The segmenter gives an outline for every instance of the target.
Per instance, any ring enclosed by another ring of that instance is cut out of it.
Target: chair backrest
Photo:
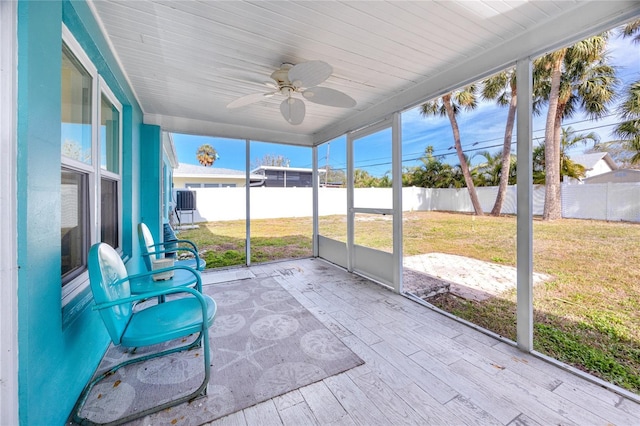
[[[156,251],[153,247],[155,244],[153,237],[149,229],[146,224],[140,223],[138,226],[138,234],[142,255],[147,271],[152,271],[151,255],[152,256],[157,259],[159,255],[155,254],[149,254],[149,249]]]
[[[97,243],[92,246],[89,252],[89,260],[88,265],[91,290],[96,304],[104,303],[131,296],[127,272],[121,257],[112,247],[105,243]],[[122,335],[132,315],[132,303],[117,305],[111,308],[101,309],[100,313],[103,321],[114,344],[120,344]]]

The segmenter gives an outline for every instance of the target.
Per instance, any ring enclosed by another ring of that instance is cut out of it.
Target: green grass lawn
[[[534,288],[534,344],[536,350],[640,394],[640,224],[564,219],[552,222],[534,221],[534,271],[553,276],[551,280]],[[477,217],[469,215],[437,212],[406,212],[403,217],[404,256],[436,252],[454,254],[515,267],[516,255],[516,217]],[[286,218],[251,221],[252,245],[251,250],[252,262],[311,256],[312,218]],[[483,302],[471,302],[448,294],[429,301],[435,305],[515,341],[516,296],[513,290]],[[196,230],[180,232],[180,237],[194,240],[205,253],[208,268],[245,263],[245,221],[228,221],[207,224]],[[355,232],[356,243],[391,251],[391,222],[387,217],[360,215],[356,223]],[[346,241],[346,221],[344,216],[320,217],[320,234],[342,241]]]

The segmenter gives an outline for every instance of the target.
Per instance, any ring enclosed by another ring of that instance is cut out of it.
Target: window
[[[101,83],[100,128],[100,148],[101,152],[100,181],[100,218],[100,240],[116,248],[120,248],[120,211],[119,207],[120,183],[120,113],[121,107],[113,100],[114,96],[109,92],[105,85]]]
[[[101,169],[117,174],[119,173],[120,161],[120,111],[110,100],[106,94],[102,92],[101,97],[100,117],[101,121],[100,131],[101,151]]]
[[[121,105],[117,100],[70,32],[63,26],[61,78],[61,273],[63,306],[87,286],[87,255],[90,245],[101,240],[119,250],[121,238]]]
[[[107,178],[102,178],[101,183],[101,241],[106,243],[114,247],[119,247],[119,223],[118,182]]]
[[[93,79],[87,70],[76,58],[64,42],[62,48],[61,108],[62,128],[62,156],[90,165],[92,161],[92,103]]]
[[[62,280],[63,286],[79,275],[83,271],[86,264],[86,257],[90,242],[88,228],[88,212],[89,199],[87,174],[63,168],[61,175],[61,204],[62,208],[61,223],[61,240]]]

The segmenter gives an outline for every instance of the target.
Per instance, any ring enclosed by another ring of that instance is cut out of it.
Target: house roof
[[[240,170],[215,167],[207,167],[200,165],[196,165],[183,163],[179,163],[178,167],[174,171],[174,177],[200,177],[223,178],[229,178],[240,179],[245,177],[245,172]],[[263,179],[263,176],[252,173],[250,175],[250,179]]]
[[[584,183],[595,183],[616,182],[614,181],[623,182],[640,182],[640,170],[634,169],[625,169],[619,168],[614,170],[594,176],[583,179]]]
[[[311,173],[314,170],[310,168],[297,168],[293,167],[275,166],[268,166],[262,165],[251,171],[254,172],[261,170],[267,170],[284,171],[307,172]],[[318,173],[326,173],[326,169],[318,169]]]
[[[513,65],[517,59],[532,57],[579,40],[635,17],[640,13],[640,1],[474,1],[452,0],[444,2],[422,1],[339,1],[335,2],[307,1],[186,1],[165,2],[139,0],[135,1],[94,1],[88,2],[99,25],[104,31],[143,111],[144,123],[160,125],[164,131],[192,134],[313,146],[378,121],[437,96]],[[358,101],[354,108],[340,108],[318,105],[305,99],[306,116],[301,125],[291,125],[280,115],[281,94],[260,98],[258,102],[233,110],[226,109],[226,105],[242,96],[270,92],[264,83],[284,63],[297,64],[319,59],[331,65],[334,72],[319,86],[344,92]]]
[[[164,131],[162,137],[163,146],[163,150],[168,159],[169,163],[173,169],[177,168],[179,163],[177,158],[177,154],[175,148],[172,135]]]
[[[590,170],[594,168],[599,161],[602,160],[606,162],[613,171],[619,167],[607,152],[596,152],[594,153],[589,153],[574,155],[570,156],[572,161],[581,165],[585,167],[586,170]]]

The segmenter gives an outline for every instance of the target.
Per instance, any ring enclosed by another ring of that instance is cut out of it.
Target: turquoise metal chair
[[[158,258],[160,254],[166,256],[180,251],[193,253],[194,259],[176,260],[175,265],[187,266],[200,271],[204,270],[206,266],[206,262],[200,258],[197,246],[191,240],[186,240],[178,239],[156,243],[148,227],[143,223],[138,224],[138,234],[143,258],[148,271],[152,270],[152,258]]]
[[[217,307],[213,299],[190,287],[167,288],[132,296],[130,280],[150,278],[154,274],[150,272],[134,275],[128,275],[122,260],[116,251],[109,244],[99,243],[91,247],[88,260],[90,284],[95,303],[94,310],[98,310],[113,344],[133,348],[152,345],[186,337],[198,333],[192,343],[127,360],[115,366],[93,379],[85,388],[79,398],[73,413],[74,420],[80,424],[93,424],[90,420],[80,417],[80,413],[93,387],[103,379],[125,366],[197,347],[202,345],[205,377],[200,386],[190,394],[136,413],[108,424],[120,424],[189,401],[206,394],[206,389],[210,376],[210,359],[208,329],[213,323]],[[143,299],[170,295],[183,293],[185,297],[169,298],[164,303],[133,309],[134,303]],[[201,289],[201,281],[199,272],[184,266],[175,266],[153,272],[185,270],[194,275],[198,283],[197,287]]]

